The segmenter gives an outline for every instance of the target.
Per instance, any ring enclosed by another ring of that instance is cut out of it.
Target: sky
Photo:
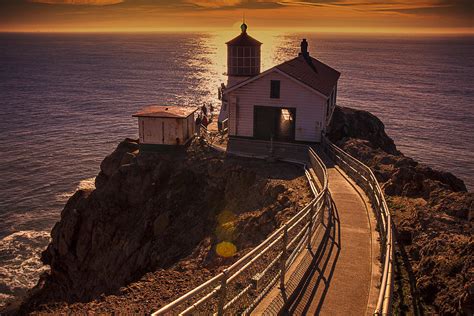
[[[64,32],[155,31],[197,31],[231,29],[240,24],[243,14],[250,27],[257,29],[273,29],[295,31],[382,33],[474,33],[474,0],[402,0],[394,1],[362,0],[328,0],[316,1],[287,0],[279,1],[257,0],[78,0],[0,0],[0,32]]]

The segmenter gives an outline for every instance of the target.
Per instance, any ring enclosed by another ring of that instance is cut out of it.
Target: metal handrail
[[[317,193],[312,174],[304,164],[305,174],[315,197],[295,215],[257,246],[222,272],[157,311],[152,315],[164,315],[170,313],[176,314],[176,309],[180,308],[180,315],[190,314],[204,304],[217,304],[216,313],[220,315],[227,311],[242,297],[253,290],[256,296],[241,313],[245,314],[250,312],[274,285],[280,279],[284,286],[284,277],[297,255],[312,236],[305,232],[314,232],[319,223],[317,219],[327,206],[329,199],[327,172],[325,165],[313,150],[309,148],[308,152],[310,159],[311,165],[322,186],[321,190]],[[233,295],[232,299],[227,300],[227,289],[230,283],[245,272],[251,272],[251,276],[246,278],[241,290]],[[254,274],[249,268],[267,254],[274,254],[270,251],[276,252],[272,261],[265,266],[263,270]],[[279,266],[280,268],[275,275],[268,275],[270,281],[266,283],[261,290],[258,286],[258,281],[265,277],[271,270]],[[282,242],[283,250],[278,248]]]
[[[325,137],[323,139],[323,147],[332,159],[364,190],[370,199],[376,214],[381,240],[382,249],[385,249],[383,264],[383,270],[380,290],[374,315],[391,315],[391,305],[393,293],[393,279],[394,275],[393,270],[394,244],[391,215],[380,186],[375,176],[370,168],[360,161],[338,147]]]
[[[222,123],[222,132],[227,132],[228,128],[228,118],[227,118],[223,120]]]

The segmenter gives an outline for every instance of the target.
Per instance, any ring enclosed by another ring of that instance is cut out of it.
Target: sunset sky
[[[383,2],[376,0],[334,0],[310,1],[290,0],[278,1],[256,0],[68,0],[0,0],[0,31],[43,32],[98,31],[182,31],[227,29],[237,26],[244,13],[248,22],[254,29],[285,29],[292,30],[340,32],[384,32],[433,33],[473,33],[473,8],[474,0],[404,0]]]

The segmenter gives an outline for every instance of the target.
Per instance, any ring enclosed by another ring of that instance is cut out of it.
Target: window
[[[270,98],[280,98],[280,81],[278,80],[271,80]]]
[[[260,47],[228,47],[228,75],[245,76],[250,76],[258,74],[260,71]]]

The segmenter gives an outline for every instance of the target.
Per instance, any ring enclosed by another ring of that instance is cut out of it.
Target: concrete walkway
[[[367,313],[373,265],[370,222],[367,209],[368,203],[364,200],[365,196],[356,190],[341,171],[333,167],[328,169],[329,183],[329,189],[335,205],[334,216],[334,234],[337,250],[324,254],[325,267],[315,266],[310,268],[313,272],[305,282],[303,291],[298,293],[288,309],[291,314],[352,315],[363,315]]]
[[[254,314],[313,315],[365,315],[373,312],[378,291],[375,287],[379,277],[379,269],[377,261],[378,249],[375,229],[375,221],[367,198],[361,189],[352,182],[339,168],[333,167],[328,164],[329,187],[333,201],[333,210],[325,216],[324,223],[315,233],[313,251],[305,250],[301,255],[301,262],[308,261],[292,273],[304,273],[298,269],[305,270],[305,274],[300,283],[294,286],[288,284],[287,289],[292,292],[287,294],[278,289],[271,291],[254,312]]]

